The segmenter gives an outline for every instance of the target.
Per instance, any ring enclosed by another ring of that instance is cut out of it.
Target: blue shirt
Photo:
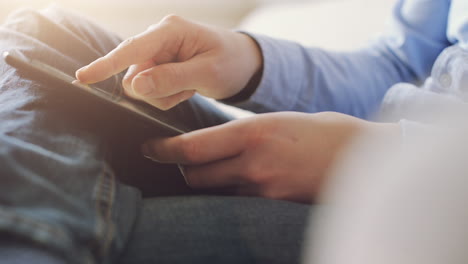
[[[400,0],[394,8],[392,20],[385,33],[362,49],[351,52],[332,52],[317,48],[308,48],[296,43],[275,39],[260,35],[250,34],[258,43],[262,51],[264,60],[263,76],[257,89],[250,99],[236,105],[256,112],[287,111],[315,112],[324,111],[335,111],[363,118],[367,118],[381,108],[386,109],[403,109],[405,104],[413,104],[427,101],[462,100],[457,94],[464,79],[468,77],[460,68],[468,54],[464,49],[468,49],[468,0]],[[422,87],[400,83],[424,84]],[[404,115],[397,118],[406,118]]]

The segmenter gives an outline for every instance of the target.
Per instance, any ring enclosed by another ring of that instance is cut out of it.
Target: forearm
[[[423,5],[417,1],[401,1],[395,8],[392,22],[386,33],[362,49],[351,52],[332,52],[316,48],[307,48],[296,43],[269,38],[264,36],[251,34],[260,46],[263,56],[263,71],[262,78],[256,90],[247,101],[238,102],[236,106],[259,112],[289,110],[309,112],[326,111],[336,111],[364,118],[377,109],[386,91],[394,84],[400,82],[409,82],[426,78],[436,57],[448,44],[445,35],[445,29],[447,14],[443,12],[437,12],[435,16],[427,16],[436,9],[440,10],[449,8],[446,2],[440,2]],[[417,8],[419,12],[408,13],[403,11]]]
[[[377,108],[387,89],[394,83],[414,80],[415,76],[403,65],[388,58],[389,54],[385,54],[381,47],[375,46],[349,53],[339,52],[331,52],[316,48],[307,48],[292,42],[273,39],[265,36],[253,35],[262,49],[264,60],[264,65],[262,78],[256,90],[248,100],[236,104],[237,106],[258,112],[283,111],[297,111],[308,112],[335,111],[360,117],[364,117]]]

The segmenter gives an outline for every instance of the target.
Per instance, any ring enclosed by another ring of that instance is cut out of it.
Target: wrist
[[[241,44],[239,50],[241,50],[243,59],[242,67],[245,72],[245,80],[240,88],[237,93],[220,101],[227,103],[235,103],[245,101],[249,99],[256,90],[261,80],[263,73],[263,57],[261,49],[259,45],[253,38],[248,35],[241,32],[235,32],[235,33]]]
[[[243,47],[244,55],[245,60],[247,69],[249,69],[250,75],[249,79],[250,79],[257,74],[262,71],[263,67],[263,57],[261,49],[257,41],[250,36],[244,33],[240,32],[236,32],[236,33],[242,41],[244,43]]]

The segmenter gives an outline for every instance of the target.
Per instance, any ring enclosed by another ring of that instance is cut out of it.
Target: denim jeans
[[[311,206],[258,198],[223,196],[221,190],[210,193],[197,193],[185,186],[183,179],[175,166],[158,164],[144,158],[140,153],[140,145],[147,137],[156,136],[132,127],[131,122],[81,98],[75,98],[62,87],[32,78],[26,73],[13,68],[1,61],[0,66],[0,239],[14,238],[57,255],[71,263],[299,263],[303,232]],[[11,50],[42,61],[73,75],[75,70],[110,51],[121,42],[119,38],[75,13],[54,8],[49,8],[41,11],[21,10],[11,15],[0,29],[0,51]],[[200,97],[196,97],[166,113],[171,117],[182,121],[193,129],[215,125],[230,121],[230,117]],[[123,73],[116,77],[98,85],[112,89],[119,89]]]

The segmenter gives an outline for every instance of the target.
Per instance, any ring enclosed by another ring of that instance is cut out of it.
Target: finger
[[[76,72],[77,79],[84,83],[95,83],[106,79],[120,72],[134,64],[139,64],[149,60],[153,57],[158,55],[164,48],[168,40],[168,36],[174,36],[166,33],[166,27],[162,26],[157,26],[126,40],[108,54],[96,60],[87,66],[80,69]]]
[[[243,122],[240,120],[231,122],[218,126],[203,129],[171,138],[151,140],[144,145],[142,150],[144,155],[163,163],[195,164],[199,164],[211,162],[228,158],[238,155],[242,152],[246,143],[246,133],[244,133]]]
[[[185,167],[185,178],[188,184],[191,188],[200,189],[231,187],[235,187],[243,185],[244,183],[242,175],[243,175],[244,161],[242,156],[236,156],[236,157],[215,162],[204,165]]]
[[[188,90],[203,90],[212,85],[211,81],[217,77],[212,65],[214,62],[209,59],[200,56],[184,62],[173,63],[169,63],[155,66],[142,72],[135,76],[132,82],[132,88],[136,95],[142,98],[151,99],[149,98],[157,99],[164,98]]]
[[[184,91],[174,95],[165,98],[159,99],[151,99],[145,101],[159,109],[163,110],[167,110],[173,107],[190,98],[195,94],[195,93],[194,89],[190,91]]]
[[[148,61],[140,64],[135,65],[131,65],[127,71],[122,81],[122,86],[124,87],[125,91],[128,95],[133,97],[134,95],[132,87],[132,82],[135,76],[141,72],[146,70],[155,66],[155,63],[151,60]]]

